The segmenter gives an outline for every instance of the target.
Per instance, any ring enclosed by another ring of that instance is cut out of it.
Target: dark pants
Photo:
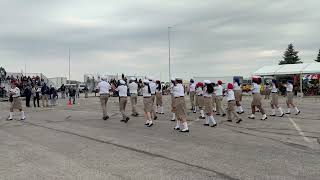
[[[72,98],[73,100],[73,104],[75,104],[75,96],[69,96],[69,99],[70,103]]]
[[[40,107],[39,104],[39,100],[40,100],[39,96],[37,96],[33,98],[34,107],[36,107],[36,100],[37,102],[38,107]]]
[[[31,96],[26,96],[26,107],[30,107],[30,102]]]

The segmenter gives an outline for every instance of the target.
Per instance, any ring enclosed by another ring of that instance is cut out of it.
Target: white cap
[[[151,76],[149,76],[148,79],[149,81],[153,81],[155,79]]]
[[[144,81],[143,82],[148,84],[149,82],[149,80],[148,79],[144,79]]]
[[[107,79],[107,76],[104,75],[100,77],[102,79],[100,80],[107,81],[108,77]]]
[[[134,80],[133,81],[137,79],[135,77],[131,77],[130,80]]]
[[[207,84],[211,84],[211,81],[209,80],[204,80],[204,83]]]
[[[120,84],[124,85],[125,83],[125,81],[124,80],[120,80]]]
[[[179,80],[182,81],[184,79],[177,77],[176,76],[175,80]]]

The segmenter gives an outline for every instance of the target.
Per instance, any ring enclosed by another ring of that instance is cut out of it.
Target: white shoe
[[[264,114],[261,119],[262,120],[266,120],[267,119],[267,115],[265,114]]]

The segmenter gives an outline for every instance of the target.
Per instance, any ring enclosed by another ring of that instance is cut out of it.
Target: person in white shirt
[[[157,80],[156,83],[157,87],[156,85],[156,113],[163,114],[164,114],[163,109],[162,94],[162,86],[160,80]]]
[[[234,89],[233,89],[234,91],[236,104],[237,108],[236,106],[236,111],[239,115],[240,114],[244,113],[244,111],[241,104],[242,98],[242,92],[240,80],[239,78],[238,78],[234,80],[234,85],[233,83]]]
[[[175,101],[174,101],[175,99],[173,93],[173,89],[176,83],[175,84],[175,79],[173,78],[171,78],[170,88],[171,100],[171,107],[172,117],[171,121],[175,121],[176,120],[175,107]]]
[[[136,116],[140,115],[137,113],[136,107],[137,103],[138,91],[138,84],[136,83],[136,79],[133,77],[132,77],[129,82],[130,99],[132,110],[132,116],[138,117]]]
[[[195,108],[195,104],[194,102],[195,98],[196,84],[193,79],[190,79],[189,91],[191,106],[191,110],[193,110],[193,112]]]
[[[296,111],[296,115],[300,114],[300,110],[297,108],[293,102],[294,93],[293,92],[293,82],[292,80],[288,80],[286,86],[285,84],[286,89],[287,99],[286,103],[288,108],[288,112],[287,110],[286,114],[290,114],[291,112],[291,107],[295,109]]]
[[[154,79],[153,77],[149,77],[148,79],[149,81],[149,85],[151,90],[151,94],[152,106],[153,107],[152,110],[151,115],[155,121],[157,118],[157,116],[155,112],[156,106],[155,106],[156,90],[157,86],[155,82],[154,83]]]
[[[119,82],[121,84],[114,90],[117,91],[118,91],[119,97],[119,104],[120,112],[122,116],[122,118],[121,122],[123,122],[127,123],[130,119],[131,118],[127,117],[125,111],[127,102],[128,88],[125,81],[121,79]]]
[[[236,122],[236,123],[240,123],[242,120],[238,115],[235,110],[236,103],[235,101],[236,97],[235,99],[235,94],[233,90],[234,87],[233,86],[231,83],[228,83],[227,88],[227,93],[226,98],[228,103],[227,114],[228,122],[232,122],[232,114],[233,114],[237,121]]]
[[[101,79],[102,81],[98,83],[97,88],[98,89],[99,89],[100,98],[101,106],[103,113],[103,120],[106,120],[110,117],[107,114],[107,104],[109,97],[109,92],[111,88],[111,85],[107,82],[107,78],[106,76],[102,76]]]
[[[14,109],[18,109],[21,113],[21,120],[25,120],[25,115],[23,110],[22,107],[20,96],[20,90],[17,86],[16,88],[16,82],[12,82],[11,85],[11,89],[9,91],[9,96],[13,98],[10,99],[12,100],[11,103],[9,117],[7,120],[9,121],[13,120],[13,115]]]
[[[262,116],[261,120],[265,120],[267,119],[267,115],[265,113],[264,109],[262,108],[261,97],[260,91],[261,89],[261,85],[260,87],[261,82],[261,78],[259,77],[253,77],[252,82],[252,88],[251,88],[253,99],[251,104],[251,108],[252,112],[251,116],[249,116],[249,119],[255,119],[256,106],[259,109],[262,114]]]
[[[216,115],[218,115],[222,114],[222,116],[225,116],[226,115],[222,107],[223,94],[223,90],[222,81],[220,80],[219,79],[218,84],[215,88],[214,86],[214,92],[216,96]]]
[[[200,111],[200,117],[198,118],[202,119],[205,119],[204,111],[203,107],[204,109],[204,99],[203,94],[204,94],[203,90],[204,84],[202,82],[198,82],[196,86],[196,95],[197,93],[196,97],[197,95],[196,102],[195,110],[196,112],[198,108]]]
[[[186,117],[186,106],[184,97],[185,93],[184,92],[184,88],[182,84],[183,80],[180,78],[176,78],[176,84],[173,88],[173,93],[175,100],[175,111],[177,118],[176,123],[177,121],[175,128],[173,129],[178,130],[180,130],[180,132],[189,132],[189,130]],[[183,128],[179,127],[181,126],[182,123]]]
[[[142,89],[143,100],[145,116],[146,120],[145,126],[150,127],[153,125],[151,114],[152,108],[151,89],[149,85],[149,81],[150,80],[146,79],[143,81],[144,85]]]
[[[211,122],[211,127],[216,127],[217,125],[217,124],[213,116],[213,112],[212,97],[213,92],[214,94],[214,89],[213,85],[210,80],[204,80],[204,100],[205,112],[207,116],[206,121],[204,125],[209,127]]]
[[[283,111],[281,107],[279,107],[278,102],[278,84],[276,80],[274,79],[272,79],[271,88],[271,102],[272,114],[269,116],[276,116],[275,108],[277,108],[278,109],[280,113],[280,117],[283,117],[284,115]]]

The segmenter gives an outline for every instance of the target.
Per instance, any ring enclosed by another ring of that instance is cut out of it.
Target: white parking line
[[[300,127],[296,124],[294,120],[289,117],[288,118],[295,128],[303,138],[306,142],[311,143],[312,141],[307,137],[305,135],[302,131]]]

